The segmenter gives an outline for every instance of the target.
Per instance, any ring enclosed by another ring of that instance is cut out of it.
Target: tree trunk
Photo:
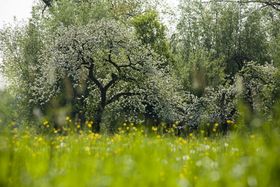
[[[101,123],[104,111],[105,111],[106,103],[106,90],[100,90],[100,96],[101,100],[97,110],[96,111],[95,115],[94,116],[94,123],[92,127],[92,131],[95,133],[100,133],[101,127]]]
[[[100,105],[94,116],[94,123],[92,127],[92,132],[96,133],[100,133],[101,128],[101,124],[102,118],[104,111],[105,108],[104,108],[101,106]]]

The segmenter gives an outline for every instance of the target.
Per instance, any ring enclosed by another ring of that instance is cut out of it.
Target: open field
[[[276,187],[280,185],[279,175],[280,171],[279,148],[280,138],[279,132],[269,130],[243,135],[235,133],[223,137],[207,138],[197,135],[190,134],[186,139],[169,135],[159,134],[156,128],[152,128],[154,132],[148,135],[127,124],[126,129],[131,129],[129,134],[123,130],[119,133],[112,136],[95,134],[88,132],[74,133],[66,136],[58,135],[56,131],[51,135],[40,135],[33,132],[29,129],[23,130],[14,129],[13,131],[2,132],[0,138],[0,186],[52,187],[57,186],[61,187],[92,186],[173,186],[240,186],[266,186]]]

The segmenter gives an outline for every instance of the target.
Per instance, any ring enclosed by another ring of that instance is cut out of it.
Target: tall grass
[[[0,186],[22,187],[50,187],[117,186],[121,187],[128,186],[169,186],[173,187],[180,186],[236,186],[240,187],[244,186],[255,187],[253,186],[276,187],[280,186],[280,161],[279,157],[280,149],[280,138],[279,131],[266,128],[261,131],[241,135],[233,132],[229,135],[212,138],[190,134],[187,139],[159,133],[155,127],[150,135],[131,126],[129,132],[122,130],[113,136],[96,134],[84,131],[62,135],[56,132],[51,135],[38,134],[30,129],[20,129],[15,128],[11,131],[2,131],[0,137]]]

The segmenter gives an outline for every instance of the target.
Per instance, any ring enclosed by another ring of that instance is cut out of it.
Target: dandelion
[[[71,119],[68,115],[65,119],[66,119],[66,121],[71,123],[72,120]]]
[[[94,121],[88,121],[87,124],[88,128],[92,128],[93,122]]]
[[[90,148],[91,147],[87,146],[83,149],[85,149],[85,151],[89,153],[90,152]]]
[[[48,125],[49,123],[46,119],[43,123],[44,126]]]
[[[234,122],[231,120],[226,120],[226,123],[229,125],[234,125]]]
[[[177,143],[183,145],[187,143],[187,141],[181,137],[179,138],[178,139]]]
[[[43,140],[42,136],[41,138],[40,136],[37,140],[38,142],[42,142]]]
[[[152,131],[156,132],[158,129],[156,127],[152,127]]]

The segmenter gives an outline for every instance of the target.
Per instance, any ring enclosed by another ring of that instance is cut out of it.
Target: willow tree
[[[238,1],[234,0],[230,1],[203,1],[193,0],[189,2],[181,1],[181,16],[178,27],[178,50],[183,59],[183,62],[187,62],[191,61],[191,58],[201,51],[205,51],[205,55],[209,57],[210,62],[200,63],[205,66],[210,63],[221,62],[224,67],[224,72],[227,77],[216,77],[218,78],[233,81],[236,74],[250,61],[254,61],[260,64],[270,63],[272,54],[269,53],[269,45],[272,41],[274,37],[271,33],[272,28],[279,22],[277,19],[277,13],[272,13],[270,9],[260,9],[260,3],[249,3],[246,1]],[[212,76],[217,75],[215,71]],[[220,63],[215,66],[219,67]],[[185,67],[189,65],[185,63]],[[206,85],[212,86],[213,84]]]

